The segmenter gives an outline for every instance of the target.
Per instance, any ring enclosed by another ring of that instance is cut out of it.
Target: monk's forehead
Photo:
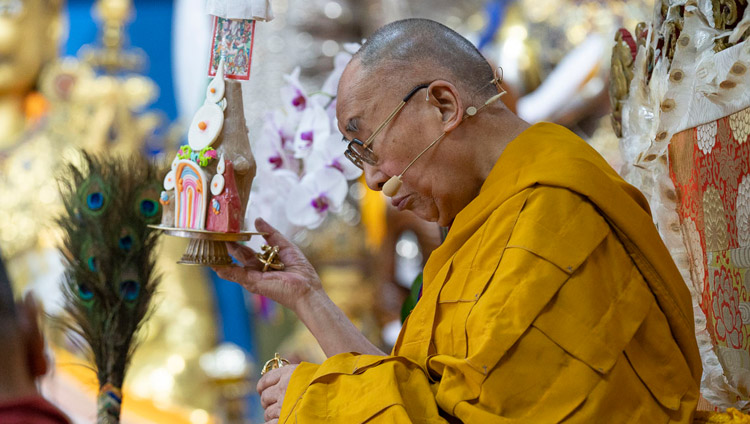
[[[371,72],[366,72],[355,59],[347,68],[342,76],[338,89],[337,100],[337,116],[340,122],[346,126],[347,120],[364,117],[370,112],[386,90],[384,86],[378,90]]]

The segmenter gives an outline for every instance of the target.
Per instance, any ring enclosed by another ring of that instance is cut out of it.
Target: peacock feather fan
[[[64,287],[65,309],[72,319],[70,328],[81,336],[92,354],[100,387],[97,403],[99,423],[117,423],[119,419],[122,398],[121,389],[128,363],[136,345],[135,336],[148,314],[158,279],[154,274],[154,250],[158,233],[147,226],[160,220],[161,209],[159,198],[161,186],[156,167],[140,157],[96,157],[83,153],[79,164],[69,164],[66,175],[60,182],[66,213],[58,220],[64,234],[63,252],[67,259]]]

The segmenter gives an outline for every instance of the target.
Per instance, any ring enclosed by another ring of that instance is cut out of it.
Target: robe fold
[[[407,320],[390,357],[349,353],[333,356],[320,365],[302,363],[293,373],[283,404],[280,423],[334,422],[339,423],[383,422],[404,423],[551,423],[690,422],[698,399],[701,365],[695,337],[690,294],[653,225],[647,203],[639,191],[624,182],[589,145],[561,126],[544,123],[531,126],[507,146],[484,183],[478,196],[457,215],[444,243],[431,254],[424,270],[423,296]]]

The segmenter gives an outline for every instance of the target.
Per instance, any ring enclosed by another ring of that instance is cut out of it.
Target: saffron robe
[[[481,188],[479,195],[457,215],[444,243],[432,253],[425,267],[423,295],[406,322],[390,357],[345,353],[331,357],[321,365],[301,363],[293,374],[283,402],[280,423],[336,422],[495,423],[550,423],[691,422],[698,397],[701,369],[688,290],[655,229],[644,196],[621,179],[592,148],[568,130],[553,124],[536,124],[525,131],[507,146]]]

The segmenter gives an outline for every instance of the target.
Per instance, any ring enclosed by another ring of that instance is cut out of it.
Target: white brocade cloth
[[[714,145],[709,142],[715,139],[715,120],[732,115],[750,107],[750,73],[747,65],[750,61],[750,44],[747,40],[717,53],[713,50],[715,38],[732,34],[714,28],[712,0],[689,2],[682,0],[668,0],[667,19],[661,18],[662,2],[655,2],[655,30],[649,30],[646,44],[661,57],[655,62],[646,46],[639,46],[635,61],[628,99],[623,109],[621,148],[626,165],[622,171],[626,180],[640,189],[649,201],[655,222],[663,239],[691,292],[693,302],[696,334],[703,366],[701,393],[712,405],[723,409],[734,407],[744,411],[750,411],[750,357],[733,351],[729,355],[713,344],[707,328],[707,320],[700,306],[704,288],[703,280],[694,276],[702,274],[707,262],[699,263],[701,271],[691,273],[692,260],[687,243],[698,235],[694,225],[682,225],[678,212],[679,195],[670,176],[670,161],[668,148],[673,135],[690,128],[702,128],[698,146],[704,154]],[[654,36],[655,31],[661,35],[669,33],[669,21],[679,16],[684,6],[685,15],[671,65],[657,45],[663,40]],[[750,8],[746,8],[738,32],[750,27]],[[650,78],[647,72],[652,65]],[[737,376],[730,380],[726,375]]]
[[[208,14],[228,19],[252,19],[264,21],[271,21],[274,17],[270,0],[207,0],[206,6],[206,10]]]

